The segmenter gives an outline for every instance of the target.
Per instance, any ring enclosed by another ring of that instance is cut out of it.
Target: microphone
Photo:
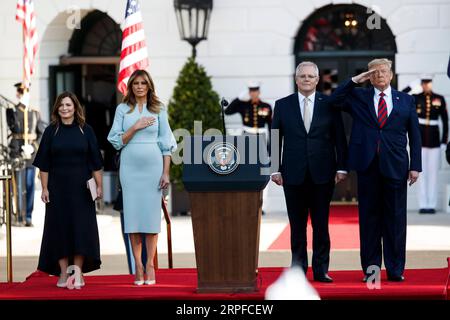
[[[221,106],[222,119],[223,129],[223,134],[225,137],[226,133],[225,121],[224,108],[226,107],[230,104],[228,102],[223,96],[220,102]]]

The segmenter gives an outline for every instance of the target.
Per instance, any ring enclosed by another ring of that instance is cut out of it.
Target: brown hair
[[[129,113],[133,112],[137,102],[134,94],[132,89],[132,85],[134,81],[138,76],[142,76],[147,83],[148,87],[147,98],[147,107],[148,111],[159,114],[161,107],[161,103],[159,99],[155,93],[155,87],[152,79],[150,75],[147,71],[143,70],[135,70],[130,77],[127,84],[127,92],[122,101],[122,102],[127,104],[130,108]]]
[[[81,104],[75,94],[66,91],[62,93],[57,97],[52,109],[51,116],[51,124],[56,125],[58,129],[61,121],[58,111],[63,99],[67,97],[71,99],[74,105],[75,110],[74,117],[74,121],[76,121],[80,128],[84,127],[86,121],[85,119],[84,110]]]

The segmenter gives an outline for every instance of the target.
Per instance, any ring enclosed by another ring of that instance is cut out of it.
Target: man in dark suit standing
[[[388,281],[404,281],[403,273],[405,268],[406,236],[407,180],[410,186],[417,181],[421,167],[421,140],[417,113],[413,97],[393,89],[390,85],[393,76],[391,60],[385,59],[375,59],[368,63],[368,71],[354,77],[336,89],[333,95],[335,106],[350,113],[353,117],[352,132],[349,145],[349,169],[357,171],[358,183],[361,263],[365,276],[363,281],[367,281],[373,266],[381,268],[383,250]],[[367,88],[356,88],[357,84],[363,83],[369,79],[373,87]],[[409,158],[406,146],[409,138],[410,153]]]
[[[316,87],[319,81],[319,71],[317,65],[311,62],[302,62],[297,67],[295,76],[298,92],[276,101],[272,126],[272,130],[279,130],[279,156],[281,160],[279,172],[272,174],[272,180],[277,184],[283,186],[291,230],[291,241],[292,265],[300,265],[306,274],[308,266],[306,230],[309,210],[313,229],[313,252],[312,267],[315,281],[332,282],[328,274],[330,246],[330,240],[328,228],[329,212],[329,207],[335,184],[345,179],[346,175],[346,166],[347,146],[341,114],[329,105],[330,98],[316,91]]]

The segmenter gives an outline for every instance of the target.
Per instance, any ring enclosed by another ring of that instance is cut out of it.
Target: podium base
[[[189,192],[192,206],[192,219],[198,278],[197,292],[207,293],[252,292],[257,291],[257,276],[259,245],[259,236],[262,202],[262,191],[243,191],[239,192]]]
[[[199,284],[196,290],[197,293],[254,293],[259,291],[257,287],[256,283],[252,283],[244,284],[240,283],[239,285],[233,284],[229,284],[225,285],[221,284],[207,284],[201,285]]]

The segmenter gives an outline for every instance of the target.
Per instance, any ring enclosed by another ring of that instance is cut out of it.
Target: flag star
[[[133,10],[131,8],[127,10],[129,14],[133,13]]]
[[[132,2],[131,0],[131,5],[134,6],[137,4],[135,0],[133,0]]]

